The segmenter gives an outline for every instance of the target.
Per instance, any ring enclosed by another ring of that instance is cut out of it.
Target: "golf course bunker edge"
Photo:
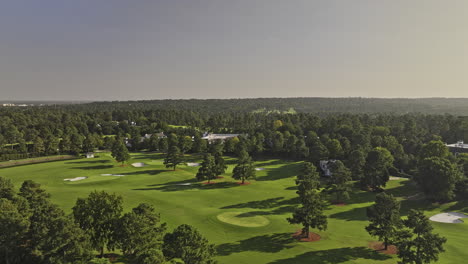
[[[255,212],[227,212],[217,215],[217,219],[222,222],[227,223],[233,225],[245,227],[260,227],[268,225],[270,223],[269,219],[263,216],[255,214]]]
[[[464,218],[468,218],[468,215],[462,214],[463,213],[451,212],[445,212],[447,213],[442,213],[434,215],[429,218],[431,221],[445,223],[463,223],[463,220],[460,219]]]

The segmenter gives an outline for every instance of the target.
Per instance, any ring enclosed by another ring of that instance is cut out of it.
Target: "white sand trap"
[[[177,184],[174,185],[188,186],[192,184],[191,183],[181,183]]]
[[[463,223],[463,219],[462,221],[461,218],[468,218],[468,215],[467,215],[460,213],[452,212],[448,212],[450,213],[441,213],[433,216],[429,218],[432,221],[446,223]]]
[[[265,168],[255,168],[256,171],[261,171],[265,170]]]
[[[132,166],[135,167],[145,167],[146,165],[147,164],[143,163],[139,162],[141,163],[132,163]]]
[[[116,176],[121,177],[126,175],[118,174],[101,174],[101,176]]]
[[[187,163],[187,166],[193,167],[200,166],[200,163]]]
[[[399,177],[391,176],[390,175],[389,180],[400,180],[405,178]]]
[[[71,182],[83,180],[88,178],[86,177],[74,177],[76,178],[72,178],[64,179],[64,181],[71,181]]]

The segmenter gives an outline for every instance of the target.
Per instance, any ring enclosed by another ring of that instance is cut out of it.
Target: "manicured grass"
[[[261,215],[259,215],[255,212],[226,212],[219,214],[217,217],[220,221],[234,225],[238,226],[247,227],[259,227],[268,225],[270,223],[268,219],[265,217]]]
[[[100,158],[45,163],[0,169],[0,175],[10,178],[18,188],[24,180],[30,179],[41,183],[52,195],[52,200],[70,213],[77,198],[87,196],[92,190],[103,190],[120,194],[124,197],[126,212],[143,201],[155,206],[170,229],[185,223],[195,226],[212,242],[217,245],[219,263],[351,263],[396,263],[397,259],[393,256],[383,255],[367,248],[368,243],[375,240],[368,235],[364,228],[367,224],[366,208],[373,203],[376,194],[360,191],[356,189],[345,206],[330,205],[326,212],[329,217],[328,229],[317,233],[321,236],[321,240],[316,242],[297,242],[291,236],[301,226],[288,224],[287,220],[297,203],[294,180],[300,166],[300,162],[284,161],[276,159],[257,161],[255,165],[266,169],[257,172],[257,180],[249,180],[252,184],[240,186],[230,177],[236,159],[227,158],[228,170],[224,178],[215,180],[216,184],[205,185],[197,182],[194,177],[199,167],[178,166],[176,171],[166,169],[162,163],[163,155],[152,153],[133,153],[131,162],[143,162],[149,165],[138,169],[131,166],[121,167],[106,153],[100,153]],[[410,208],[424,209],[428,216],[445,211],[468,212],[468,203],[464,202],[434,205],[422,200],[408,200],[404,198],[417,192],[415,186],[408,180],[389,181],[387,189],[402,201],[402,214],[406,216]],[[465,246],[468,242],[468,223],[452,224],[434,223],[435,231],[448,238],[446,252],[441,255],[439,263],[463,263],[468,256]],[[63,182],[64,178],[89,177],[83,181]],[[201,156],[187,156],[188,162],[201,162]],[[258,227],[243,227],[238,222],[257,223]],[[124,177],[112,176],[101,176],[101,174],[124,174]],[[219,215],[228,216],[228,221],[219,221]],[[260,225],[262,219],[266,219],[268,223]]]

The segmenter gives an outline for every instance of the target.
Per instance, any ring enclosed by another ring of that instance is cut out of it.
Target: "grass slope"
[[[336,206],[330,205],[326,212],[329,216],[328,230],[319,233],[323,240],[316,242],[307,243],[294,241],[291,236],[301,226],[288,224],[286,220],[293,210],[297,202],[295,191],[294,178],[298,171],[300,163],[277,160],[256,161],[256,166],[266,169],[257,173],[257,181],[253,180],[251,185],[239,186],[230,176],[236,160],[228,159],[229,168],[224,178],[216,180],[218,184],[204,185],[196,182],[194,177],[198,168],[183,165],[178,167],[176,171],[167,170],[162,163],[163,156],[159,154],[133,153],[131,162],[143,162],[149,165],[138,169],[131,166],[121,167],[106,153],[101,153],[99,158],[46,163],[0,169],[0,175],[10,178],[18,188],[24,180],[31,179],[40,183],[52,194],[52,200],[70,213],[77,197],[86,197],[92,190],[103,190],[120,194],[124,197],[126,212],[141,202],[153,204],[171,229],[185,222],[196,227],[212,242],[217,244],[219,263],[389,263],[396,264],[396,258],[374,252],[367,247],[368,243],[375,240],[368,235],[364,229],[367,224],[365,208],[373,203],[375,194],[356,190],[346,206]],[[386,189],[402,200],[402,212],[405,216],[410,208],[423,208],[428,216],[444,211],[468,212],[468,203],[450,203],[439,206],[428,203],[422,200],[408,200],[403,198],[418,192],[408,180],[390,181]],[[468,242],[467,236],[468,224],[452,224],[434,223],[435,231],[447,237],[446,252],[441,255],[439,263],[463,263],[468,256],[465,246]],[[218,220],[219,215],[230,216],[231,220],[241,215],[260,222],[259,227],[245,227]],[[65,178],[83,177],[89,177],[85,180],[74,182],[63,182]],[[202,157],[188,156],[187,162],[200,162]],[[101,174],[124,174],[124,177],[110,176],[101,176]],[[269,222],[261,222],[264,218]]]

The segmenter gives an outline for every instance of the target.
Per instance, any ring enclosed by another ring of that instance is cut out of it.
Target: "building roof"
[[[468,149],[468,144],[466,144],[462,141],[458,141],[457,143],[451,144],[447,144],[446,146],[450,148],[457,148]]]
[[[207,134],[202,137],[202,139],[213,140],[223,140],[239,136],[241,134]]]

